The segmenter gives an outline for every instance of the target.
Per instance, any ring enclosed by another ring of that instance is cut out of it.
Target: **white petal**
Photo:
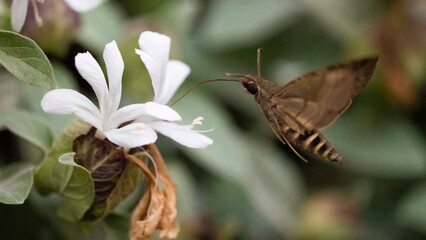
[[[122,57],[115,41],[112,41],[106,45],[103,55],[107,71],[108,77],[110,97],[111,107],[113,111],[117,110],[120,102],[122,89],[122,77],[124,69],[124,63]]]
[[[204,148],[213,143],[213,140],[207,137],[192,129],[193,125],[179,125],[174,123],[161,121],[158,121],[148,124],[157,131],[166,136],[171,138],[175,141],[181,144],[191,148]]]
[[[98,6],[102,1],[103,0],[65,0],[70,7],[74,10],[80,12],[88,11]]]
[[[165,105],[153,102],[147,102],[145,105],[145,110],[147,115],[149,115],[158,119],[170,121],[177,121],[182,120],[181,116],[175,111],[171,108]]]
[[[80,74],[92,87],[98,99],[100,107],[101,113],[109,112],[110,104],[108,103],[109,99],[109,93],[107,87],[105,78],[100,66],[94,58],[89,52],[84,53],[79,53],[75,58],[75,64],[77,69]]]
[[[159,95],[161,88],[162,82],[165,76],[167,65],[169,59],[169,55],[171,40],[168,36],[154,32],[146,31],[141,33],[139,40],[139,45],[142,51],[136,51],[137,54],[139,54],[147,69],[149,73],[151,78],[155,96]]]
[[[96,128],[100,130],[102,129],[101,120],[101,115],[98,108],[86,97],[76,91],[68,89],[56,89],[46,93],[41,101],[41,106],[44,111],[48,113],[59,114],[61,115],[72,114],[84,121],[90,124]]]
[[[28,6],[28,0],[13,0],[11,7],[11,25],[13,30],[17,32],[21,31],[26,19]]]
[[[141,146],[155,142],[157,138],[156,132],[150,127],[142,123],[133,123],[124,127],[104,132],[105,136],[112,142],[120,146],[130,148]]]
[[[189,74],[191,70],[189,66],[182,62],[177,60],[170,60],[167,65],[167,68],[164,80],[162,81],[160,93],[155,96],[154,102],[165,104],[170,100],[178,88],[183,82]]]
[[[121,124],[130,121],[134,120],[146,114],[145,105],[146,104],[131,104],[121,108],[112,114],[111,118],[110,127],[112,128],[116,128]]]

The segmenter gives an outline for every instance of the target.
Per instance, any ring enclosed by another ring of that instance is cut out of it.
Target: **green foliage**
[[[52,67],[48,59],[44,53],[33,40],[19,34],[13,32],[0,30],[0,62],[6,69],[20,80],[32,85],[35,85],[47,89],[53,89],[57,87],[54,76]]]
[[[41,149],[42,149],[46,154],[51,147],[51,144],[53,140],[52,131],[49,126],[44,119],[37,115],[28,111],[14,110],[0,109],[0,125],[2,125],[17,135],[23,138]]]
[[[182,115],[184,124],[201,115],[206,119],[196,130],[215,129],[205,134],[214,140],[214,144],[205,149],[188,149],[160,135],[156,143],[178,188],[178,219],[182,230],[177,239],[318,239],[319,234],[325,239],[425,239],[425,178],[426,170],[424,93],[426,52],[421,21],[424,17],[422,1],[393,1],[283,0],[229,0],[207,1],[128,0],[124,1],[106,1],[98,8],[81,14],[81,28],[68,53],[64,55],[51,54],[55,76],[59,87],[76,89],[79,85],[84,95],[95,98],[92,90],[77,73],[73,62],[76,52],[90,51],[96,59],[101,59],[105,43],[117,40],[125,65],[122,105],[152,100],[153,92],[148,73],[134,50],[140,32],[148,30],[164,33],[172,37],[171,58],[185,61],[191,68],[191,73],[174,99],[193,85],[204,80],[223,77],[224,72],[256,73],[256,49],[262,47],[262,76],[282,85],[306,72],[334,63],[370,54],[380,54],[380,59],[375,74],[363,93],[353,99],[353,105],[333,124],[325,130],[325,135],[348,161],[346,165],[335,165],[320,159],[309,159],[309,163],[303,163],[287,147],[277,140],[251,96],[246,94],[240,84],[218,82],[201,86],[173,107]],[[0,125],[42,149],[48,155],[36,170],[34,183],[41,194],[60,193],[63,197],[40,196],[33,190],[23,206],[34,221],[25,225],[33,231],[14,233],[22,221],[7,217],[1,224],[0,239],[127,239],[129,214],[144,192],[143,183],[125,202],[121,200],[135,188],[140,172],[128,163],[96,216],[87,235],[82,234],[75,225],[58,218],[53,210],[60,206],[61,215],[70,220],[81,220],[92,205],[94,196],[90,173],[76,165],[71,154],[73,138],[85,132],[61,131],[72,116],[46,115],[39,106],[45,90],[56,86],[51,67],[43,53],[32,40],[15,33],[0,31],[0,49],[0,62],[7,68],[0,71]],[[31,185],[30,168],[20,167],[6,175],[15,165],[8,157],[10,151],[19,151],[18,161],[35,156],[25,141],[18,141],[4,133],[0,138],[0,164],[5,166],[0,171],[0,193],[8,193],[24,185],[29,188],[16,191],[25,199]],[[0,4],[0,25],[9,24],[9,8]],[[11,205],[1,205],[0,216],[19,215]],[[415,96],[416,105],[405,107],[401,98]],[[24,87],[25,82],[45,88]],[[10,72],[22,81],[15,81],[6,70]],[[57,136],[54,142],[50,127]],[[23,51],[22,46],[29,47],[29,51]]]
[[[199,164],[227,180],[235,183],[242,187],[249,198],[249,202],[274,226],[285,235],[292,234],[295,222],[294,215],[294,208],[301,197],[301,190],[300,177],[296,171],[292,163],[282,158],[280,153],[270,144],[264,144],[258,141],[251,141],[254,137],[238,131],[230,125],[231,121],[223,111],[214,102],[208,101],[205,97],[201,96],[190,95],[185,99],[181,101],[176,107],[185,119],[189,119],[194,118],[193,114],[203,112],[205,119],[203,126],[214,126],[215,130],[207,134],[215,141],[213,145],[203,150],[186,148],[183,146],[179,146],[184,151],[191,155]],[[187,102],[191,102],[191,108],[184,107]]]
[[[400,178],[414,178],[422,176],[426,173],[426,152],[424,148],[426,143],[415,127],[405,119],[399,116],[386,115],[374,120],[374,114],[364,110],[360,106],[356,106],[347,113],[338,121],[327,130],[327,135],[341,153],[349,161],[347,168],[363,174],[390,177],[396,176]]]
[[[27,197],[33,184],[33,167],[31,166],[20,164],[14,164],[0,169],[0,202],[6,204],[22,204]]]
[[[398,208],[396,212],[396,216],[399,221],[403,226],[414,229],[418,230],[420,232],[426,233],[426,228],[425,230],[426,222],[426,210],[425,206],[426,200],[426,183],[424,182],[416,186],[406,195]]]
[[[59,173],[63,172],[65,177],[67,181],[61,186],[62,188],[58,193],[63,196],[63,201],[61,205],[58,209],[58,215],[68,220],[73,221],[80,220],[90,204],[92,204],[94,197],[94,189],[93,180],[87,170],[74,162],[75,153],[67,153],[59,157],[59,163],[66,165],[60,170],[57,168],[53,168],[52,171],[58,171]],[[52,181],[57,181],[57,179],[51,178]]]
[[[239,48],[243,46],[248,46],[259,43],[285,27],[292,23],[299,14],[299,6],[293,2],[288,0],[264,0],[261,5],[257,0],[221,0],[213,3],[200,31],[202,41],[207,46],[216,50],[222,51],[225,49]],[[263,14],[262,18],[256,17]],[[243,22],[246,24],[241,24]]]
[[[94,50],[99,53],[103,52],[105,44],[115,39],[118,39],[121,29],[124,24],[124,14],[120,8],[116,3],[109,1],[97,8],[89,12],[82,14],[82,20],[83,24],[82,31],[79,41],[89,48]]]
[[[61,136],[54,141],[52,149],[35,173],[35,177],[34,184],[39,193],[45,196],[51,193],[57,193],[63,196],[63,201],[61,205],[58,209],[58,213],[64,218],[71,221],[76,221],[81,219],[92,204],[95,194],[93,180],[87,170],[73,162],[72,145],[74,136],[78,131],[82,131],[90,126],[80,121],[73,121],[67,128]]]
[[[140,169],[134,164],[127,160],[123,151],[119,149],[107,139],[98,139],[95,135],[96,129],[92,128],[88,133],[77,137],[73,142],[73,149],[76,153],[75,159],[78,165],[82,166],[92,177],[96,194],[95,195],[90,209],[86,212],[83,221],[94,222],[105,217],[113,208],[133,191],[141,174]]]

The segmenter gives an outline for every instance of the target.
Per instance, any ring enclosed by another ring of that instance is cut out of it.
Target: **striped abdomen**
[[[299,149],[303,150],[308,153],[317,156],[324,158],[332,162],[339,162],[344,163],[345,159],[335,150],[333,146],[320,132],[316,130],[302,134],[298,132],[293,130],[286,125],[281,125],[280,129],[285,138],[294,146]]]

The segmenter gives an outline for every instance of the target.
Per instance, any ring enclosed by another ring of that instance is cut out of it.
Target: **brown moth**
[[[238,77],[246,92],[254,96],[255,101],[268,120],[271,127],[279,139],[290,147],[302,160],[306,161],[295,149],[300,149],[312,155],[322,157],[329,161],[344,163],[345,159],[337,152],[333,146],[319,130],[331,124],[350,106],[353,97],[362,90],[371,78],[378,60],[378,56],[371,56],[348,62],[334,65],[308,73],[294,80],[283,86],[260,77],[260,49],[258,49],[257,62],[257,75],[226,74],[229,76]]]

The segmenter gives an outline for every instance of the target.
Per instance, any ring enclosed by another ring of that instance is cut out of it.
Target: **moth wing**
[[[377,62],[378,57],[370,57],[343,64],[335,65],[309,73],[298,78],[287,84],[279,91],[275,94],[274,99],[278,99],[275,105],[277,113],[283,113],[286,121],[292,129],[301,133],[305,131],[309,131],[326,127],[337,119],[350,105],[352,97],[358,94],[365,86],[371,78]],[[300,126],[294,126],[296,122]]]

